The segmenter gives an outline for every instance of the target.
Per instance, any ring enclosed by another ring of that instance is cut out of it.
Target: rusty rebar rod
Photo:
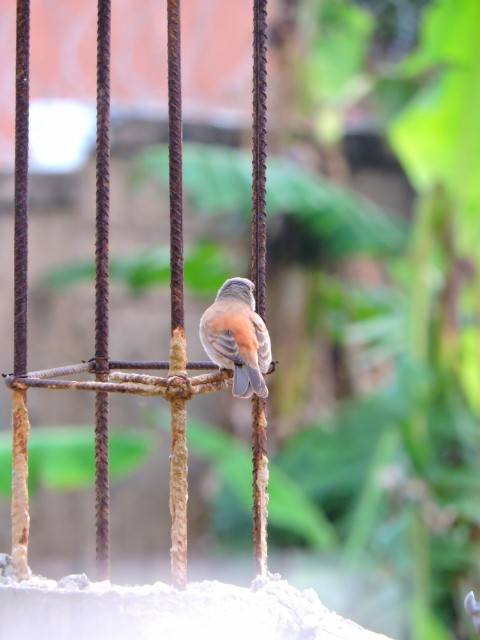
[[[25,377],[16,379],[7,377],[6,384],[12,388],[22,390],[29,388],[56,390],[87,391],[93,391],[99,393],[137,393],[141,394],[145,390],[146,385],[140,386],[133,385],[129,386],[115,382],[101,381],[77,381],[54,379],[40,379]],[[157,391],[161,395],[161,388],[152,386],[150,390]]]
[[[266,308],[266,162],[267,154],[266,150],[267,94],[267,63],[266,59],[267,51],[267,0],[254,0],[253,53],[253,117],[252,140],[253,144],[252,155],[252,250],[251,276],[255,285],[256,305],[256,311],[264,320]]]
[[[92,361],[35,371],[24,374],[28,377],[42,379],[57,376],[63,376],[72,375],[78,373],[87,373],[95,371],[95,360]],[[170,365],[168,361],[119,361],[109,360],[109,371],[125,369],[130,370],[168,370]],[[219,366],[210,361],[187,361],[186,370],[218,370]],[[1,373],[4,378],[10,377],[14,374]]]
[[[55,376],[61,376],[72,375],[78,373],[88,373],[94,371],[95,365],[93,361],[91,362],[83,362],[78,364],[62,366],[49,369],[27,372],[26,376],[33,378],[39,378],[43,379]]]
[[[188,490],[188,453],[186,437],[187,421],[187,397],[171,398],[171,441],[169,502],[171,517],[171,561],[172,579],[175,586],[180,589],[185,589],[187,581],[187,512]],[[181,382],[186,380],[186,344],[185,335],[182,327],[177,327],[172,334],[170,349],[170,364],[169,375],[170,379],[178,378]]]
[[[96,269],[95,292],[95,363],[96,381],[103,382],[107,380],[109,369],[108,356],[109,338],[109,227],[110,183],[110,52],[111,30],[111,0],[98,0],[97,21],[97,131],[96,154],[96,246],[95,255]],[[96,522],[96,557],[97,579],[104,580],[109,578],[110,564],[109,537],[109,414],[108,393],[102,390],[96,393],[95,404]]]
[[[206,389],[215,390],[217,384],[219,389],[226,387],[233,374],[231,370],[218,370],[213,372],[196,376],[190,378],[184,375],[178,376],[173,375],[166,378],[141,374],[135,374],[120,372],[112,372],[109,376],[109,381],[151,385],[167,389],[165,395],[180,387],[188,390],[188,399],[200,393],[207,393]]]
[[[29,574],[28,563],[28,546],[30,523],[28,487],[28,443],[30,428],[26,403],[26,392],[22,390],[13,390],[12,420],[13,434],[13,464],[12,487],[12,559],[18,581],[27,579]]]
[[[169,187],[170,209],[170,263],[171,273],[170,277],[171,299],[171,328],[172,334],[177,328],[184,329],[184,294],[183,217],[183,164],[182,160],[183,146],[182,106],[181,65],[181,21],[180,0],[168,0],[167,7],[168,35],[168,99],[169,121]]]
[[[108,393],[114,392],[164,396],[170,401],[172,417],[172,442],[170,496],[170,507],[172,518],[172,576],[176,587],[184,588],[187,580],[187,544],[188,452],[186,444],[186,402],[195,395],[214,391],[227,385],[231,374],[221,371],[191,379],[186,376],[186,369],[217,369],[212,362],[187,362],[184,326],[184,298],[181,61],[180,36],[180,0],[167,0],[168,34],[169,140],[171,280],[171,338],[169,362],[109,361],[109,325],[108,316],[109,278],[108,255],[109,240],[110,158],[110,70],[111,0],[98,0],[97,67],[97,123],[95,281],[95,357],[92,362],[27,373],[27,331],[28,175],[29,45],[30,0],[17,0],[16,139],[15,176],[15,264],[14,373],[5,381],[13,390],[13,414],[14,452],[12,515],[13,555],[18,577],[23,578],[28,576],[27,558],[29,526],[27,481],[28,473],[27,447],[29,430],[26,397],[28,387],[96,391],[95,425],[97,575],[99,579],[109,578],[109,512]],[[252,259],[251,276],[256,286],[256,305],[258,313],[265,319],[266,267],[266,32],[267,0],[254,0],[252,236]],[[266,455],[266,405],[263,399],[253,398],[254,550],[257,574],[267,574],[267,505],[268,463]],[[149,384],[145,381],[109,381],[109,370],[120,369],[169,369],[169,377]],[[61,376],[94,371],[95,382],[47,379],[54,375]]]
[[[21,391],[32,388],[55,390],[84,391],[147,395],[159,395],[169,400],[180,398],[188,400],[195,396],[227,387],[233,372],[226,370],[221,370],[191,378],[172,375],[166,378],[114,372],[109,375],[108,381],[78,381],[54,379],[31,378],[27,376],[16,378],[12,375],[6,377],[5,383],[11,389]]]
[[[15,122],[15,173],[14,196],[15,219],[14,224],[14,375],[26,374],[27,369],[28,267],[28,174],[29,154],[28,150],[29,142],[29,92],[30,4],[29,0],[17,0],[16,67],[16,99]]]
[[[167,0],[168,43],[168,94],[169,116],[169,181],[170,203],[170,239],[171,335],[169,376],[185,377],[187,361],[184,327],[184,282],[183,229],[183,204],[182,151],[183,143],[182,120],[181,51],[181,13],[180,0]],[[170,462],[170,509],[172,521],[171,534],[171,565],[173,583],[179,588],[185,588],[187,580],[187,545],[188,453],[186,441],[186,399],[172,399],[171,404],[171,421],[172,443]]]
[[[168,370],[171,364],[167,361],[111,361],[110,363],[110,370],[119,369],[158,370]],[[219,367],[214,363],[210,361],[192,361],[186,363],[186,370],[215,370]]]
[[[267,108],[267,0],[254,0],[253,13],[253,146],[252,169],[252,249],[251,278],[255,285],[256,309],[259,315],[265,320],[266,306],[266,134]],[[267,575],[267,514],[268,496],[267,492],[268,478],[266,400],[254,395],[252,403],[253,494],[253,536],[255,567],[257,575]]]
[[[16,91],[15,120],[15,162],[14,207],[15,211],[14,236],[14,375],[21,376],[27,372],[28,274],[28,195],[29,139],[29,92],[30,80],[29,76],[30,54],[30,0],[17,0],[16,29]],[[26,390],[13,391],[12,402],[13,455],[12,474],[12,556],[17,579],[25,579],[28,575],[29,503],[28,488],[28,442],[29,428]]]

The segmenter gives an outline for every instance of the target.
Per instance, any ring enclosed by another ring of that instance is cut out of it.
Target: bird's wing
[[[254,325],[257,339],[258,341],[258,362],[261,373],[267,373],[270,367],[272,360],[270,336],[265,324],[259,315],[252,311],[252,321]]]
[[[237,343],[232,332],[228,329],[222,331],[210,339],[210,344],[213,350],[221,357],[226,358],[239,365],[243,364],[244,361],[239,351]]]

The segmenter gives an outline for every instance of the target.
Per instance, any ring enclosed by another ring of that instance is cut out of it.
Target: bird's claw
[[[279,362],[278,360],[275,360],[271,362],[268,370],[265,375],[268,375],[276,371],[276,365],[280,363]]]

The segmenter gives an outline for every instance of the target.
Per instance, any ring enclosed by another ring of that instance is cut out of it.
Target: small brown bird
[[[269,333],[262,319],[255,311],[254,285],[249,279],[237,277],[227,280],[218,292],[214,304],[205,311],[200,322],[200,339],[207,354],[219,367],[234,370],[233,387],[233,396],[241,398],[250,398],[254,393],[263,398],[268,397],[268,390],[263,375],[269,370],[272,359]]]

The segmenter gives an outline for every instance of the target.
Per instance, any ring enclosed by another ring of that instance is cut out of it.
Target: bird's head
[[[227,280],[222,286],[218,292],[215,300],[233,299],[242,301],[249,305],[253,311],[255,308],[255,299],[254,295],[255,285],[248,278],[236,277]]]

